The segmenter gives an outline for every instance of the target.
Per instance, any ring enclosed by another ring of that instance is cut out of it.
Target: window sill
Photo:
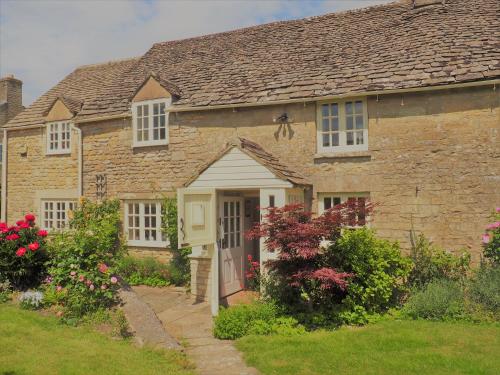
[[[137,142],[133,143],[132,148],[140,148],[149,147],[160,146],[164,146],[168,145],[168,141],[164,140],[160,141],[148,142],[141,143]]]
[[[61,151],[46,151],[46,156],[61,155],[71,155],[71,150],[65,150]]]
[[[169,245],[168,241],[128,241],[126,246],[133,247],[156,248],[167,248]]]
[[[357,158],[371,158],[371,152],[366,150],[362,151],[350,151],[328,152],[321,152],[317,153],[314,155],[314,159],[334,159]]]

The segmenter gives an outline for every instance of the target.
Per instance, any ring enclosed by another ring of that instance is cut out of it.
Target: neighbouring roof
[[[237,139],[229,143],[225,149],[192,176],[188,181],[184,183],[184,186],[188,186],[193,182],[206,170],[213,164],[220,159],[232,149],[235,147],[266,168],[277,177],[285,181],[287,181],[297,186],[308,186],[310,185],[305,178],[295,171],[279,161],[279,159],[263,149],[260,145],[244,138],[238,137]]]
[[[12,126],[39,121],[36,116],[51,98],[62,93],[83,101],[83,106],[77,117],[83,119],[128,112],[132,95],[152,72],[163,82],[167,82],[179,90],[180,94],[173,106],[189,106],[202,107],[230,104],[268,103],[280,100],[309,98],[431,86],[495,79],[500,77],[500,0],[447,0],[442,3],[414,8],[412,0],[402,0],[397,2],[355,10],[290,21],[278,22],[200,37],[154,44],[148,52],[138,59],[79,68],[7,125]],[[87,81],[92,81],[93,89],[89,89]]]

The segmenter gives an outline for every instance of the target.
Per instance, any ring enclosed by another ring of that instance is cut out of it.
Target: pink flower
[[[106,273],[108,270],[109,269],[107,265],[103,263],[100,263],[98,267],[99,271],[102,273]]]
[[[40,248],[38,247],[40,247],[38,242],[35,242],[30,244],[29,243],[28,248],[33,252],[34,252]]]
[[[79,277],[79,281],[82,282],[86,279],[85,278],[84,275],[80,275]]]
[[[500,207],[497,207],[496,210],[497,213],[500,213]]]
[[[34,217],[36,216],[30,213],[29,213],[25,215],[25,220],[29,222],[34,222],[36,218]]]
[[[13,241],[18,239],[21,237],[18,234],[14,233],[6,236],[6,240]]]
[[[76,271],[71,271],[70,274],[71,276],[75,276],[76,275]]]
[[[95,288],[95,287],[92,283],[89,287],[89,288],[92,292]]]
[[[106,290],[107,289],[107,285],[106,284],[102,284],[104,285],[101,285],[100,289],[101,287],[101,290]]]
[[[112,276],[110,280],[112,284],[116,284],[118,281],[118,279],[114,276]]]
[[[27,250],[25,249],[27,248],[22,247],[20,248],[16,251],[16,256],[21,257],[25,254]]]
[[[488,244],[490,241],[490,236],[487,234],[483,234],[482,239],[483,244]]]
[[[90,286],[92,283],[92,281],[88,279],[85,281],[85,282],[87,286]]]
[[[250,253],[247,257],[247,258],[250,263],[253,259],[251,254]]]
[[[63,287],[59,285],[56,287],[56,291],[58,292],[62,291]]]
[[[42,237],[46,237],[48,234],[49,233],[45,230],[39,230],[37,233],[38,236]]]

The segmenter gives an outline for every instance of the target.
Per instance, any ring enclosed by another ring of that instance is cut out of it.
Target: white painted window
[[[55,229],[56,230],[61,230],[68,227],[70,219],[70,211],[73,211],[76,207],[76,201],[68,200],[42,200],[41,206],[42,225],[44,229],[49,230]]]
[[[159,99],[155,100],[133,103],[132,107],[133,123],[133,134],[134,146],[151,146],[168,144],[169,135],[168,132],[168,118],[169,114],[167,110],[171,103],[171,99]]]
[[[318,105],[318,119],[317,130],[318,152],[335,152],[358,151],[368,150],[368,119],[365,99],[350,99],[330,102],[320,102]]]
[[[323,213],[327,210],[333,207],[342,203],[345,203],[349,200],[355,200],[359,208],[360,206],[360,211],[357,216],[352,217],[352,221],[358,221],[360,225],[366,225],[367,218],[363,211],[362,207],[364,207],[367,202],[369,198],[369,193],[319,193],[318,196],[318,210],[319,214]]]
[[[47,154],[66,154],[71,152],[71,123],[66,121],[59,122],[53,122],[47,124]]]
[[[161,229],[162,217],[162,209],[161,202],[157,201],[129,201],[125,203],[125,229],[128,245],[133,246],[158,247],[166,247],[168,244],[167,238]]]

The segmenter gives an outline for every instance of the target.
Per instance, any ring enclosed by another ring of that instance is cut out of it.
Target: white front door
[[[244,285],[244,252],[243,229],[243,199],[238,197],[221,197],[220,201],[219,218],[220,231],[219,246],[220,252],[219,256],[220,294],[221,298],[234,293],[243,289]]]

